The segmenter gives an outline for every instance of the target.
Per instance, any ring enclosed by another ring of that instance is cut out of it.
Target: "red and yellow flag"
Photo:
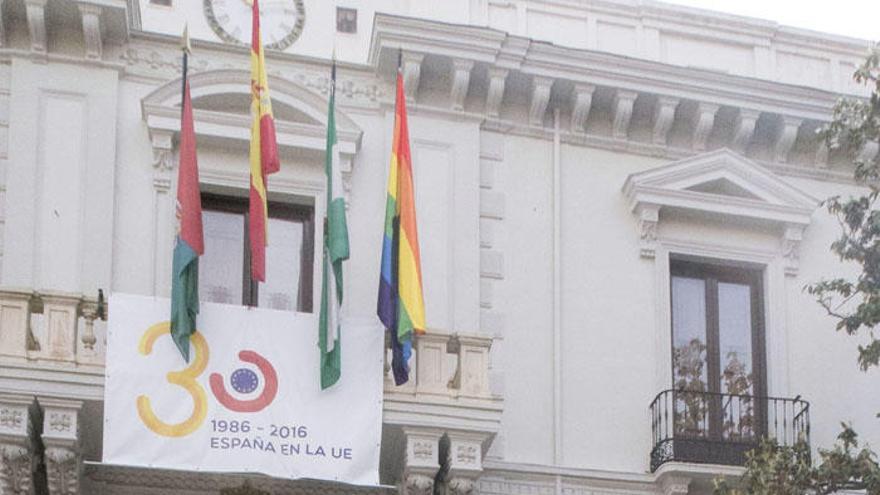
[[[250,186],[249,231],[251,254],[251,267],[252,279],[265,282],[265,247],[267,243],[267,226],[268,222],[267,199],[267,175],[278,171],[280,167],[277,148],[275,129],[267,78],[264,55],[260,32],[259,0],[253,0],[252,15],[252,48],[251,59],[252,73],[251,80],[252,102],[251,110],[253,118],[251,133],[250,156]]]

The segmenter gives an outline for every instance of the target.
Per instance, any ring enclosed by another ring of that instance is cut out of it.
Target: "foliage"
[[[862,270],[853,278],[825,279],[806,288],[826,311],[838,321],[837,328],[851,335],[867,334],[868,344],[859,346],[858,362],[863,371],[880,364],[880,341],[874,333],[880,323],[880,211],[877,206],[880,194],[880,110],[880,44],[876,44],[853,78],[870,89],[872,95],[866,100],[847,99],[839,101],[834,109],[833,122],[821,133],[830,149],[844,148],[854,156],[855,180],[868,188],[865,195],[853,198],[832,197],[824,203],[829,212],[836,217],[841,227],[841,234],[830,249],[844,262],[852,263]],[[809,444],[802,440],[791,446],[781,446],[771,440],[766,440],[747,456],[746,471],[735,487],[727,480],[716,480],[715,495],[826,495],[849,489],[864,490],[867,495],[880,495],[880,466],[874,453],[867,446],[859,447],[857,435],[849,425],[844,424],[836,445],[830,450],[819,449],[819,463],[811,464]]]
[[[866,100],[844,99],[835,106],[832,122],[823,133],[830,148],[846,146],[856,157],[855,162],[855,179],[869,188],[862,197],[850,198],[833,197],[824,202],[828,210],[841,224],[841,235],[830,247],[843,261],[856,264],[862,271],[854,278],[825,279],[806,288],[808,292],[814,295],[827,312],[838,320],[837,329],[852,335],[867,333],[869,344],[859,346],[858,364],[865,370],[880,363],[880,342],[873,333],[880,321],[880,211],[877,207],[880,194],[880,155],[876,151],[880,144],[880,44],[878,44],[854,74],[855,80],[871,88],[871,96]]]
[[[867,447],[860,448],[856,434],[849,425],[844,424],[836,445],[830,450],[819,449],[820,463],[814,467],[810,461],[810,447],[805,441],[799,441],[793,446],[781,446],[770,440],[765,440],[760,447],[748,453],[745,473],[736,485],[725,479],[715,480],[715,495],[826,495],[849,489],[865,490],[866,495],[880,495],[880,467],[873,452]]]

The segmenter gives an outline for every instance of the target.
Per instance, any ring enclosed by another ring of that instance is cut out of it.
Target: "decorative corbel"
[[[619,89],[615,92],[613,108],[614,108],[614,115],[612,129],[612,135],[614,139],[623,140],[627,139],[628,131],[633,109],[634,103],[638,95],[638,92]]]
[[[102,56],[102,43],[100,23],[100,18],[102,9],[99,5],[77,3],[77,5],[82,16],[82,23],[85,46],[85,55],[86,59],[95,60],[100,60]]]
[[[414,102],[417,98],[422,62],[425,55],[418,53],[404,52],[402,56],[402,68],[407,102]]]
[[[27,495],[31,493],[32,477],[32,466],[33,462],[29,436],[30,424],[29,408],[34,400],[30,397],[11,395],[0,395],[0,493],[15,495]]]
[[[439,457],[439,442],[442,435],[442,431],[431,428],[419,428],[403,427],[406,444],[404,467],[400,487],[401,495],[433,495],[435,477],[440,468]]]
[[[798,131],[803,120],[802,119],[782,116],[782,127],[778,138],[774,147],[774,152],[775,161],[779,163],[785,163],[797,137]]]
[[[658,97],[655,109],[654,124],[652,134],[652,143],[659,145],[666,145],[668,134],[674,122],[676,109],[680,101],[677,97],[661,96]]]
[[[572,132],[579,132],[584,131],[591,108],[592,104],[592,98],[596,88],[593,84],[584,84],[576,83],[572,97],[573,105],[570,128]]]
[[[463,110],[464,106],[464,102],[467,95],[470,79],[471,71],[474,65],[474,61],[469,60],[454,59],[453,64],[453,68],[451,94],[452,110]]]
[[[708,139],[714,126],[715,118],[717,112],[720,106],[716,104],[704,102],[700,102],[697,109],[696,122],[693,135],[692,146],[695,151],[705,151]]]
[[[786,275],[791,276],[797,276],[799,269],[799,255],[800,245],[803,238],[803,233],[805,228],[803,225],[789,224],[785,226],[781,246],[782,255],[785,261],[785,265],[784,270]]]
[[[67,400],[42,398],[38,400],[43,410],[43,426],[42,439],[45,446],[45,459],[49,491],[49,495],[67,495],[79,493],[79,486],[81,470],[81,457],[79,439],[78,416],[83,402]]]
[[[31,43],[31,51],[45,55],[47,51],[47,39],[45,17],[45,7],[48,0],[25,0],[26,8],[26,13]]]
[[[544,117],[550,97],[551,89],[553,82],[553,78],[538,76],[534,76],[532,84],[532,92],[529,113],[529,124],[535,126],[543,126]]]
[[[687,495],[691,481],[691,479],[683,476],[665,476],[660,481],[661,493],[664,495]]]
[[[760,112],[755,110],[741,108],[739,114],[737,126],[731,145],[734,150],[743,153],[747,150],[753,136],[757,121],[760,116]]]
[[[503,97],[508,70],[499,68],[493,67],[489,69],[489,84],[486,103],[486,112],[489,117],[498,118],[500,114],[500,108]]]
[[[657,227],[659,220],[659,206],[647,204],[639,205],[637,212],[639,219],[640,251],[641,257],[648,258],[654,258],[656,255],[657,233]]]
[[[470,495],[476,492],[476,483],[482,472],[482,443],[485,438],[485,434],[479,434],[450,431],[446,433],[449,440],[449,447],[447,464],[449,469],[446,475],[446,495]]]

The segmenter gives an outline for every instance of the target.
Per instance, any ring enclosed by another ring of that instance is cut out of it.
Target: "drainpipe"
[[[554,412],[554,463],[556,467],[560,467],[563,459],[562,444],[562,369],[561,365],[562,353],[561,330],[561,265],[560,224],[561,201],[560,174],[561,165],[560,150],[561,146],[560,135],[560,117],[559,108],[554,108],[554,125],[552,159],[553,167],[553,189],[552,193],[553,207],[553,332]],[[557,473],[556,480],[556,495],[562,495],[562,477]]]

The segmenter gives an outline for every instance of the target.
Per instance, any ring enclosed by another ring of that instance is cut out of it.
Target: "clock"
[[[261,37],[265,48],[283,50],[292,45],[301,35],[305,20],[304,0],[259,0]],[[221,39],[227,43],[250,45],[252,33],[252,10],[253,0],[203,0],[203,10],[210,26]]]

